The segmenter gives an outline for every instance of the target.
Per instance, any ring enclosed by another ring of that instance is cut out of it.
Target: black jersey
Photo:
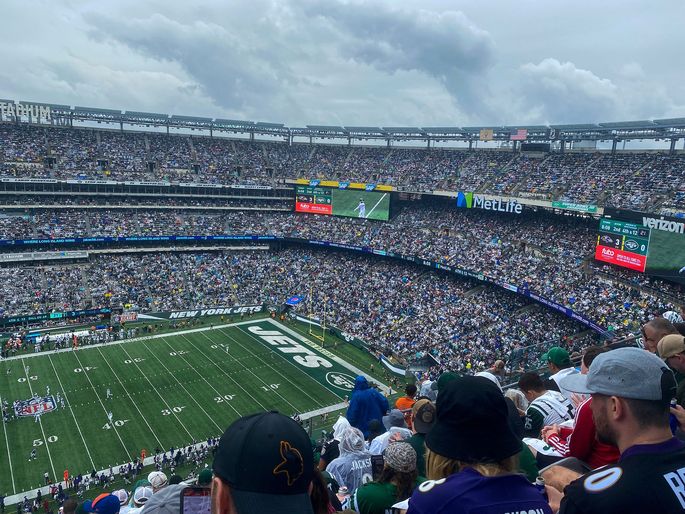
[[[566,487],[559,514],[591,513],[606,514],[642,514],[653,513],[666,514],[685,513],[685,444],[674,438],[666,442],[653,445],[637,445],[625,450],[617,464],[600,468],[579,478]]]

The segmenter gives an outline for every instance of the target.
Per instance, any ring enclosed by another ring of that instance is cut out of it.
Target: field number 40
[[[114,427],[121,427],[130,421],[130,420],[126,419],[124,420],[116,420],[112,423],[106,423],[102,428],[106,430],[112,429]]]

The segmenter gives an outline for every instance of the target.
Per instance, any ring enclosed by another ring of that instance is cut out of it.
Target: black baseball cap
[[[499,388],[486,377],[463,376],[455,379],[440,387],[436,404],[436,421],[426,436],[426,447],[441,456],[466,462],[497,462],[521,452],[521,444],[509,426],[507,405]]]
[[[289,417],[272,410],[244,417],[231,424],[221,437],[213,465],[214,474],[230,485],[232,498],[238,513],[280,514],[286,512],[314,514],[308,492],[314,471],[313,454],[310,438],[300,425]]]

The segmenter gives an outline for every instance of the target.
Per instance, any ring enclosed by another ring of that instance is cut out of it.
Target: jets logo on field
[[[637,242],[633,240],[627,240],[625,243],[624,247],[629,250],[633,250],[637,248],[639,246]]]
[[[354,384],[355,378],[350,375],[344,373],[338,372],[330,372],[326,374],[326,381],[331,385],[337,388],[348,391],[352,390],[354,388]]]
[[[36,398],[20,401],[15,405],[15,415],[18,417],[28,417],[33,416],[36,414],[42,414],[56,410],[56,402],[52,396],[45,396],[47,397]]]

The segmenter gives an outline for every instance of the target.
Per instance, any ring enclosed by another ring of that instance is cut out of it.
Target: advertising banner
[[[166,320],[187,319],[200,318],[219,315],[227,315],[254,314],[264,311],[264,305],[246,305],[244,306],[224,306],[209,308],[200,308],[181,311],[170,311],[150,313],[138,313],[138,320]]]
[[[588,213],[597,213],[597,205],[573,203],[562,201],[552,201],[552,207],[558,209],[569,210]]]

